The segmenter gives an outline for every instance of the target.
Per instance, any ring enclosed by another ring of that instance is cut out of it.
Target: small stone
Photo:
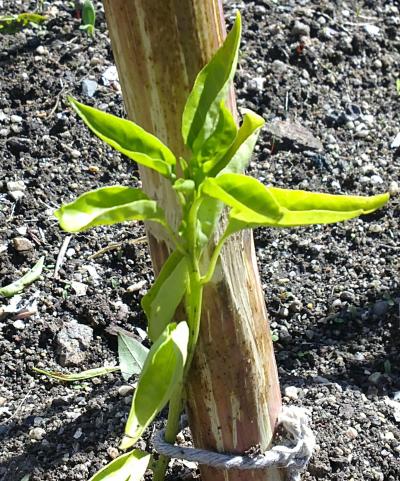
[[[390,147],[393,149],[396,148],[396,150],[399,146],[400,148],[400,131],[396,136],[392,142]]]
[[[29,437],[34,440],[39,441],[41,441],[44,437],[46,435],[46,431],[43,428],[39,427],[35,427],[29,431]]]
[[[66,252],[66,256],[69,258],[72,258],[76,253],[75,249],[73,248],[68,248]]]
[[[24,192],[20,191],[14,191],[10,192],[10,195],[15,202],[16,200],[16,202],[20,200],[25,196]]]
[[[85,359],[85,351],[89,346],[93,338],[93,329],[88,326],[73,321],[64,324],[64,326],[57,335],[57,349],[59,356],[59,364],[64,367],[80,365]]]
[[[142,280],[138,282],[127,287],[127,289],[126,289],[128,293],[131,293],[139,291],[146,285],[147,281],[146,280]]]
[[[25,328],[25,323],[21,320],[17,320],[13,322],[13,327],[18,330],[24,330]]]
[[[358,432],[355,428],[351,427],[349,427],[346,432],[346,434],[350,439],[354,439],[358,436]]]
[[[111,85],[113,82],[117,82],[118,80],[118,74],[116,66],[111,66],[106,69],[102,75],[102,80],[104,85],[107,86]]]
[[[23,122],[23,118],[21,116],[17,115],[11,115],[10,119],[13,124],[21,124]]]
[[[365,30],[367,34],[373,37],[377,36],[380,32],[380,28],[375,25],[369,24],[365,24],[364,26],[364,30]]]
[[[96,91],[98,86],[97,82],[93,80],[86,79],[82,81],[82,94],[88,97],[93,97]]]
[[[100,172],[100,168],[98,166],[92,165],[88,167],[88,171],[92,174],[98,174]]]
[[[26,188],[26,187],[23,181],[8,181],[6,185],[8,192],[20,191],[24,191]]]
[[[382,68],[382,61],[380,59],[376,59],[373,63],[373,66],[378,69]]]
[[[90,61],[90,65],[93,66],[101,65],[103,62],[103,60],[99,57],[92,57]]]
[[[119,452],[117,448],[111,446],[107,448],[107,452],[108,456],[112,459],[116,459],[119,455]]]
[[[399,185],[396,181],[391,181],[388,189],[390,194],[394,195],[399,193],[400,190]]]
[[[294,300],[289,306],[289,312],[292,313],[296,313],[300,312],[303,307],[302,303],[298,300]]]
[[[298,398],[298,393],[299,391],[297,387],[293,386],[286,386],[284,390],[284,396],[285,396],[292,400],[297,400]]]
[[[310,27],[304,23],[299,21],[295,21],[291,32],[293,36],[301,37],[304,36],[309,37],[310,35]]]
[[[256,77],[252,79],[251,79],[248,84],[248,90],[251,91],[257,92],[261,92],[264,90],[265,78],[261,77]]]
[[[123,385],[118,388],[118,393],[121,397],[125,397],[133,393],[134,389],[132,386],[128,385]]]
[[[0,397],[0,407],[2,407],[6,404],[7,400],[6,398],[2,397]]]
[[[74,439],[79,439],[82,435],[82,429],[80,428],[78,428],[75,432],[73,436]]]
[[[77,296],[85,296],[87,292],[88,286],[89,285],[76,281],[71,281],[71,286]]]
[[[24,252],[33,250],[34,246],[30,240],[23,237],[17,237],[13,239],[13,245],[16,251],[20,252]]]
[[[381,176],[379,175],[372,175],[370,179],[371,183],[374,185],[383,184],[384,182]]]
[[[48,52],[46,48],[44,46],[40,45],[36,48],[36,53],[39,55],[46,55]]]
[[[390,441],[395,440],[395,436],[394,436],[393,432],[389,431],[387,431],[383,433],[383,437],[386,441]]]
[[[369,232],[374,233],[380,233],[384,231],[384,228],[379,224],[371,224],[368,229]]]
[[[282,61],[277,59],[273,61],[271,65],[271,68],[274,73],[279,73],[277,74],[283,73],[288,69],[288,65]]]
[[[72,157],[76,159],[80,158],[81,156],[81,152],[79,150],[75,149],[71,149],[70,151],[71,157]]]

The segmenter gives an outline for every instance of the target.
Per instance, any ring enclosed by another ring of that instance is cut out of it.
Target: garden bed
[[[391,203],[376,213],[338,225],[286,230],[263,229],[255,232],[256,249],[273,333],[284,402],[309,408],[318,445],[304,480],[400,480],[400,386],[399,197],[400,147],[395,140],[400,131],[400,95],[395,86],[400,73],[399,9],[393,1],[340,2],[299,1],[260,1],[226,2],[226,19],[231,24],[237,7],[243,12],[244,34],[236,85],[239,108],[249,107],[267,120],[249,171],[262,182],[292,188],[367,195],[391,190]],[[18,278],[43,255],[46,267],[41,278],[17,297],[0,301],[0,481],[21,481],[26,474],[31,481],[85,480],[119,453],[117,449],[129,408],[132,390],[117,374],[76,384],[62,384],[34,373],[32,367],[77,371],[117,362],[116,338],[106,330],[113,325],[130,331],[145,343],[145,320],[139,302],[153,280],[143,226],[134,224],[98,229],[70,237],[60,231],[52,213],[56,207],[90,188],[111,184],[139,185],[136,166],[92,136],[64,102],[67,94],[120,116],[124,114],[118,81],[113,78],[113,60],[103,14],[99,12],[94,39],[79,30],[80,21],[64,1],[49,3],[51,16],[43,28],[0,37],[0,277],[2,286]],[[175,463],[169,478],[177,481],[197,478],[196,470],[189,464]],[[1,14],[33,9],[35,3],[0,1]]]

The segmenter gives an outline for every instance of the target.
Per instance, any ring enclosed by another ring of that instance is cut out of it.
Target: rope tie
[[[287,434],[287,441],[290,446],[284,445],[275,446],[261,455],[249,456],[221,453],[195,448],[182,447],[165,441],[165,430],[160,430],[155,434],[153,442],[157,452],[171,458],[181,459],[220,469],[233,469],[246,470],[265,469],[273,467],[287,468],[288,476],[287,481],[300,481],[301,472],[305,469],[312,455],[315,445],[315,437],[309,425],[309,417],[305,409],[293,406],[283,408],[278,424],[282,426]]]

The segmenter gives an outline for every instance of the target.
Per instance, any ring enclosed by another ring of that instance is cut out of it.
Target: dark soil
[[[338,193],[369,194],[392,191],[391,204],[374,214],[339,225],[287,230],[259,230],[254,235],[275,345],[284,401],[309,408],[319,445],[303,479],[399,481],[400,477],[400,445],[399,192],[400,150],[390,146],[400,130],[400,94],[396,90],[396,79],[400,78],[399,4],[395,1],[260,1],[226,2],[226,18],[230,24],[238,7],[244,15],[244,36],[236,84],[239,107],[252,108],[273,124],[274,119],[295,121],[310,132],[308,140],[278,135],[268,127],[262,132],[250,172],[262,181],[281,186]],[[64,102],[66,92],[117,115],[125,115],[117,82],[105,86],[101,74],[114,63],[100,4],[95,39],[87,39],[69,2],[56,1],[44,4],[52,16],[43,28],[0,37],[0,277],[2,286],[19,277],[42,256],[46,256],[44,275],[15,300],[0,300],[0,481],[19,481],[29,473],[31,481],[85,480],[118,453],[115,448],[122,434],[131,399],[119,374],[66,386],[33,373],[32,367],[77,370],[117,363],[116,339],[104,330],[108,325],[119,325],[141,337],[146,324],[138,303],[153,279],[146,242],[128,243],[145,235],[141,224],[98,229],[71,237],[58,277],[54,275],[56,260],[66,235],[60,231],[52,214],[54,208],[91,188],[117,183],[135,186],[139,181],[133,165],[89,134]],[[73,321],[92,329],[65,354],[59,332]],[[33,9],[35,2],[0,0],[1,14]],[[181,480],[197,476],[190,466],[178,465],[169,478]],[[92,79],[98,83],[93,99],[82,93],[82,82]],[[121,246],[91,259],[98,250],[117,241]],[[38,312],[26,317],[6,311],[23,308]],[[28,250],[18,252],[18,238],[28,239]],[[8,182],[21,181],[22,198]]]

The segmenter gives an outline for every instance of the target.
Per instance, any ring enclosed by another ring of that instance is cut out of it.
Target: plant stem
[[[228,236],[224,233],[219,240],[215,248],[211,257],[207,272],[204,276],[202,276],[200,280],[202,285],[204,285],[210,282],[213,276],[220,253],[224,244],[227,239]]]
[[[165,434],[165,440],[170,443],[175,443],[176,436],[180,429],[179,421],[183,403],[182,396],[183,390],[183,386],[181,383],[176,390],[169,403],[169,408],[167,424]],[[153,471],[153,481],[163,481],[165,477],[165,474],[170,458],[161,454],[159,458],[155,463],[155,467]]]
[[[203,288],[203,284],[201,280],[199,268],[199,259],[197,253],[197,238],[196,233],[197,213],[201,202],[201,198],[197,197],[189,212],[188,217],[189,248],[191,252],[185,253],[190,258],[191,270],[189,277],[189,288],[187,308],[188,322],[190,333],[187,358],[182,382],[176,390],[169,403],[169,410],[166,430],[165,433],[165,440],[170,443],[174,443],[177,435],[180,429],[179,421],[181,412],[183,407],[183,384],[188,373],[192,362],[199,334],[201,315]],[[153,472],[153,481],[163,481],[169,460],[167,456],[161,455],[156,463]]]
[[[163,224],[170,238],[178,251],[185,255],[186,255],[186,252],[183,246],[178,237],[170,225],[166,222],[167,223]]]

